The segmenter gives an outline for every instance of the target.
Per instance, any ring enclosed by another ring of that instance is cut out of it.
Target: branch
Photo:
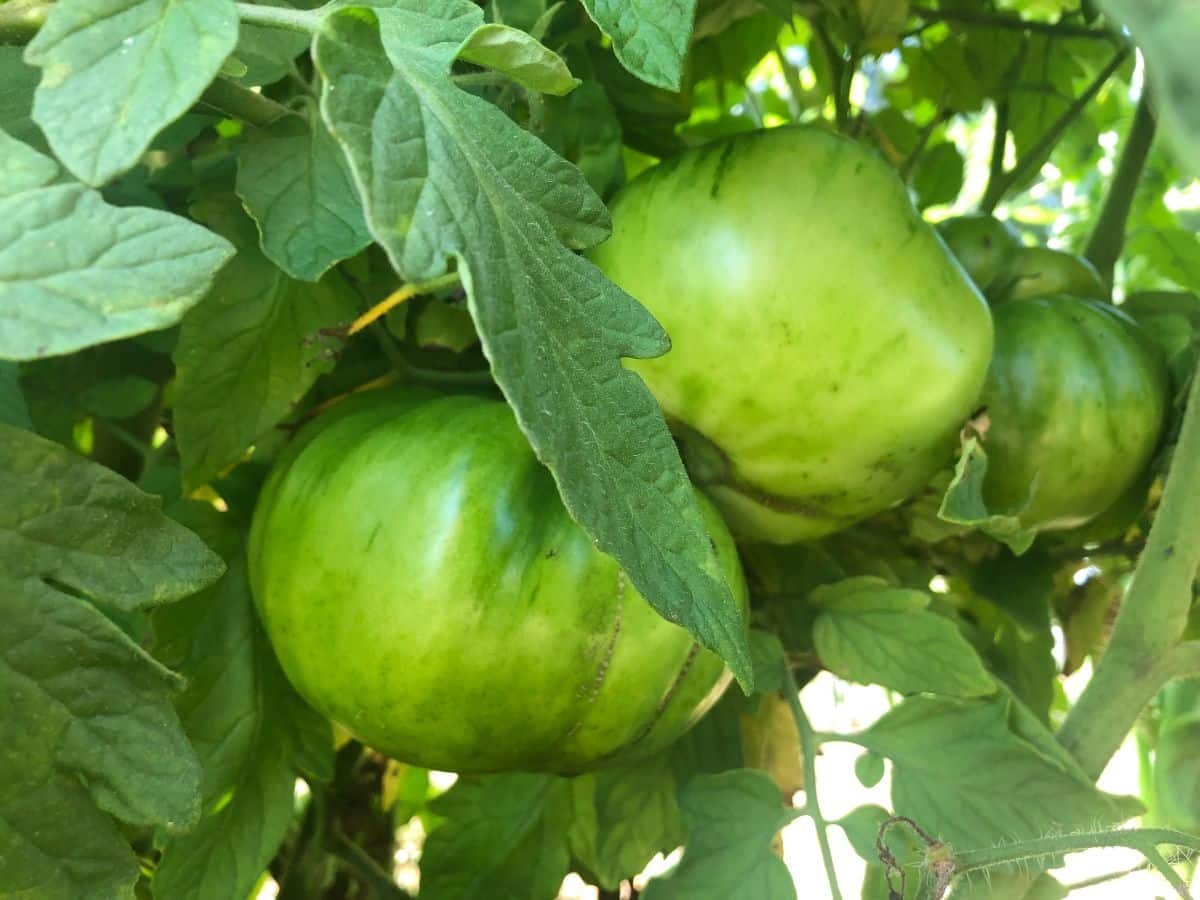
[[[219,77],[207,87],[198,101],[198,105],[208,108],[230,118],[238,119],[255,126],[265,127],[283,116],[292,113],[288,108],[255,91],[244,88],[229,80]]]
[[[975,872],[985,872],[990,869],[1016,862],[1044,866],[1053,856],[1096,848],[1122,847],[1139,851],[1151,866],[1163,876],[1183,900],[1193,900],[1187,885],[1163,857],[1158,849],[1159,845],[1174,845],[1200,852],[1200,839],[1184,833],[1168,829],[1128,829],[1047,837],[989,848],[962,851],[954,855],[954,874],[956,878]]]
[[[1114,41],[1119,41],[1118,37],[1108,30],[1061,22],[1045,22],[1025,20],[1019,17],[922,7],[913,6],[911,12],[930,23],[939,21],[969,25],[978,25],[1062,37],[1075,37]]]
[[[238,2],[236,6],[239,19],[244,23],[293,31],[309,34],[313,34],[318,30],[327,10],[328,5],[312,10],[298,10],[285,7],[263,6],[250,3]]]
[[[412,895],[399,886],[391,876],[381,868],[375,860],[360,847],[339,830],[334,829],[327,850],[364,882],[368,885],[379,900],[412,900]]]
[[[821,813],[817,792],[815,761],[818,745],[813,728],[799,700],[799,688],[789,665],[785,662],[783,666],[784,683],[783,688],[799,733],[803,759],[806,798],[803,812],[811,818],[816,832],[829,885],[832,900],[842,900],[834,866],[828,835],[828,823]]]
[[[986,198],[983,204],[986,212],[988,202],[994,207],[1015,185],[1019,184],[1044,162],[1065,131],[1082,112],[1125,61],[1131,52],[1128,47],[1122,47],[1085,90],[1075,98],[1035,144],[1021,157],[1013,168],[988,186],[992,196]]]
[[[7,44],[22,45],[29,42],[42,26],[52,5],[51,0],[11,0],[6,3],[0,3],[0,45]]]
[[[1117,168],[1084,253],[1085,258],[1094,264],[1107,284],[1112,285],[1115,265],[1123,250],[1127,220],[1141,174],[1155,135],[1155,121],[1150,102],[1149,90],[1144,90],[1137,106],[1134,117],[1125,141]]]
[[[993,212],[1002,195],[1004,174],[1004,159],[1008,136],[1010,107],[1007,98],[994,101],[994,131],[989,166],[989,176],[980,206],[981,211],[988,214]]]
[[[1178,675],[1200,670],[1200,645],[1194,641],[1181,643],[1193,597],[1192,585],[1200,568],[1200,390],[1193,385],[1168,474],[1161,503],[1114,625],[1111,640],[1092,678],[1058,731],[1058,739],[1090,776],[1096,779],[1135,723],[1142,709],[1165,683]]]

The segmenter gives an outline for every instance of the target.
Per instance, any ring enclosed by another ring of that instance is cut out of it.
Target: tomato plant
[[[1106,880],[1120,896],[1194,896],[1200,852],[1197,572],[1200,568],[1200,192],[1196,15],[1180,0],[671,0],[251,0],[0,0],[0,895],[27,898],[554,900],[792,900],[796,897],[1000,900],[1090,896]]]
[[[576,772],[632,756],[647,756],[671,743],[717,699],[729,680],[721,659],[697,646],[686,630],[661,618],[630,585],[612,558],[599,552],[562,506],[550,474],[537,462],[505,403],[477,397],[442,397],[410,389],[370,393],[334,408],[298,437],[262,492],[249,540],[249,576],[266,631],[291,682],[315,707],[369,745],[408,763],[460,772],[531,770]],[[746,596],[735,549],[722,521],[708,506],[705,521],[739,601]]]

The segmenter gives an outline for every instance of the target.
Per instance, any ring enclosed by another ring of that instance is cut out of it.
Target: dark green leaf
[[[989,510],[983,497],[983,489],[988,463],[986,453],[977,437],[971,436],[964,441],[959,460],[956,464],[954,476],[946,492],[938,513],[939,517],[949,523],[974,527],[1009,546],[1014,553],[1022,553],[1029,549],[1036,535],[1036,530],[1023,526],[1020,521],[1018,511],[1004,511],[996,512]]]
[[[796,896],[791,875],[781,859],[771,852],[770,845],[777,832],[800,814],[784,806],[778,786],[764,773],[750,768],[694,778],[681,792],[680,802],[688,832],[684,855],[678,867],[670,874],[651,881],[641,895],[647,900],[790,900]]]
[[[0,361],[0,423],[22,428],[33,429],[26,403],[19,384],[19,369],[15,363]]]
[[[340,325],[354,317],[356,298],[336,273],[315,284],[291,280],[261,255],[253,225],[230,196],[213,198],[195,212],[232,240],[239,250],[234,260],[220,273],[207,297],[185,317],[174,357],[178,372],[175,399],[175,426],[187,485],[203,485],[291,412],[297,402],[330,363],[321,359],[321,349],[316,340],[320,329]]]
[[[50,898],[131,896],[137,864],[111,815],[131,824],[178,829],[194,824],[199,812],[199,768],[167,695],[180,681],[145,653],[87,597],[127,612],[180,598],[209,584],[223,571],[220,561],[190,532],[161,515],[157,503],[112,472],[25,431],[0,425],[0,619],[0,694],[7,702],[0,730],[0,892]]]
[[[665,757],[658,757],[641,765],[576,778],[571,781],[574,810],[569,836],[572,854],[604,888],[616,889],[622,879],[631,878],[642,871],[656,853],[669,853],[683,842],[684,834],[681,816],[676,799],[676,783]]]
[[[464,778],[430,805],[434,812],[446,819],[428,837],[421,858],[422,896],[429,900],[544,900],[555,895],[569,870],[567,832],[571,816],[570,790],[568,781],[548,775],[505,774],[480,778]]]
[[[994,692],[994,684],[972,647],[950,620],[926,609],[930,598],[921,592],[894,588],[877,579],[849,579],[847,589],[823,588],[814,593],[814,601],[823,596],[825,609],[815,620],[813,636],[816,650],[824,666],[844,679],[868,684],[875,683],[902,693],[930,692],[963,697],[983,696]]]
[[[250,87],[273,84],[286,76],[293,70],[295,58],[307,49],[310,39],[308,35],[283,29],[240,23],[234,57],[246,67],[246,71],[235,79],[241,84]],[[294,5],[286,0],[257,0],[257,5],[289,7]],[[306,7],[313,5],[305,2]]]
[[[659,87],[678,90],[682,80],[683,66],[692,33],[696,0],[581,0],[589,14],[603,32],[612,39],[614,52],[626,69],[643,81]]]
[[[466,309],[436,300],[432,300],[417,315],[415,329],[415,338],[418,345],[423,348],[438,348],[458,353],[478,343],[478,336],[469,313]]]
[[[156,134],[195,103],[233,50],[239,33],[234,0],[77,0],[52,5],[47,21],[26,49],[25,60],[42,68],[43,75],[35,96],[33,114],[60,160],[84,182],[97,187],[135,165]]]
[[[321,121],[311,122],[299,116],[285,116],[264,128],[256,129],[239,150],[237,192],[260,227],[262,249],[268,258],[293,278],[314,282],[333,265],[361,251],[371,240],[345,156]]]
[[[330,726],[296,695],[279,669],[253,610],[240,536],[234,532],[228,573],[214,588],[155,613],[156,656],[188,678],[187,690],[178,695],[175,705],[202,766],[203,819],[192,832],[166,838],[153,881],[156,896],[182,900],[224,896],[247,897],[281,843],[294,815],[294,784],[307,745],[324,743],[323,776],[330,776],[333,743]]]
[[[619,363],[622,356],[651,357],[666,350],[666,335],[643,308],[565,246],[584,247],[604,238],[608,229],[608,213],[577,170],[518,127],[495,107],[455,87],[447,76],[456,45],[477,26],[480,10],[464,0],[446,0],[433,14],[405,9],[342,11],[328,17],[316,41],[316,61],[326,80],[321,109],[333,133],[346,149],[367,207],[368,225],[403,278],[420,283],[445,274],[450,256],[457,260],[473,316],[495,376],[539,457],[553,471],[568,510],[617,559],[641,592],[667,618],[682,625],[726,660],[744,685],[752,676],[742,619],[706,535],[695,498],[658,407],[642,382]]]
[[[0,46],[0,129],[20,140],[30,144],[40,151],[49,152],[44,137],[32,118],[33,97],[40,75],[39,69],[24,63],[22,59],[22,48],[13,46]]]
[[[0,132],[0,359],[27,359],[68,353],[90,345],[169,326],[200,298],[233,250],[224,240],[183,218],[155,210],[112,207],[100,195],[77,184],[48,184],[58,170],[52,161]]]
[[[94,382],[79,395],[80,406],[89,413],[112,420],[118,420],[130,418],[144,410],[151,404],[158,393],[158,385],[149,379],[135,375],[128,375],[119,378]]]
[[[625,176],[622,143],[622,129],[614,108],[603,88],[595,81],[583,83],[566,98],[547,98],[539,136],[560,155],[572,162],[579,168],[593,190],[606,198],[624,183]]]
[[[930,206],[953,203],[962,188],[964,181],[964,161],[955,144],[947,141],[930,146],[921,157],[913,174],[912,185],[917,195],[919,208],[924,209]]]
[[[1116,823],[1129,814],[1117,798],[1103,794],[1055,743],[1053,736],[1027,712],[1021,714],[1006,692],[989,699],[968,701],[945,698],[909,697],[854,740],[892,761],[892,797],[895,813],[908,816],[937,838],[958,847],[991,846],[999,840],[1029,840],[1053,831]]]
[[[470,34],[460,48],[458,58],[503,73],[518,83],[532,90],[559,96],[570,93],[580,83],[571,74],[564,60],[527,33],[503,24],[482,24]]]

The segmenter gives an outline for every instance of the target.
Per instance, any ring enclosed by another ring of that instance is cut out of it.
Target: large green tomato
[[[729,680],[723,663],[680,627],[661,618],[630,584],[613,559],[600,552],[564,509],[550,473],[538,462],[505,403],[402,389],[350,399],[308,426],[274,469],[257,507],[249,540],[252,590],[266,630],[290,682],[313,706],[374,748],[414,765],[463,772],[510,770],[580,771],[663,747],[681,734],[717,699]],[[729,581],[744,608],[745,586],[731,537],[710,504],[704,503],[706,522]]]
[[[1058,294],[1063,294],[1088,299],[1109,298],[1110,291],[1093,265],[1085,259],[1066,252],[1044,247],[1028,247],[1020,250],[1015,256],[1006,272],[987,296],[995,303]]]
[[[1019,235],[1012,226],[989,215],[958,216],[938,223],[937,230],[956,258],[979,289],[987,296],[997,283],[1005,278],[1022,246]]]
[[[1109,304],[1066,296],[1049,296],[1002,304],[995,309],[996,348],[984,393],[989,422],[983,441],[989,463],[984,489],[984,500],[996,511],[1019,513],[1022,523],[1045,530],[1074,528],[1103,513],[1140,477],[1156,449],[1165,420],[1168,382],[1164,365],[1134,321]]]
[[[613,235],[590,255],[608,276],[651,309],[671,337],[672,349],[659,359],[630,361],[659,401],[678,437],[690,472],[722,511],[735,533],[753,539],[784,543],[825,535],[882,510],[910,495],[951,458],[955,435],[977,404],[992,347],[992,323],[985,302],[933,230],[915,211],[901,181],[880,155],[850,140],[819,129],[781,128],[738,136],[683,153],[636,178],[618,195],[612,207]]]

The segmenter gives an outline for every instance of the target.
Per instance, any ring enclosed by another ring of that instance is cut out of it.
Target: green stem
[[[11,0],[7,3],[0,3],[0,44],[14,44],[21,45],[29,42],[45,22],[48,12],[53,4],[47,0]]]
[[[238,16],[242,23],[277,28],[309,34],[313,34],[318,30],[328,7],[322,7],[312,10],[298,10],[285,7],[263,6],[245,2],[236,4]]]
[[[288,108],[254,91],[244,88],[229,80],[218,78],[207,87],[200,97],[199,104],[228,117],[238,119],[255,126],[264,127],[291,112]]]
[[[936,128],[946,120],[948,113],[942,109],[922,128],[917,141],[913,148],[903,161],[899,169],[900,176],[905,183],[909,183],[921,159]]]
[[[983,198],[980,205],[981,211],[988,214],[993,212],[1000,199],[1004,174],[1004,160],[1008,137],[1010,108],[1007,98],[995,101],[994,107],[993,138],[989,166],[989,175]]]
[[[1143,708],[1167,681],[1193,670],[1200,660],[1196,641],[1181,643],[1193,597],[1192,585],[1200,568],[1200,390],[1193,386],[1166,481],[1162,500],[1114,625],[1112,638],[1092,678],[1058,731],[1058,740],[1077,759],[1086,773],[1096,779],[1135,723]]]
[[[1025,178],[1042,165],[1065,131],[1083,111],[1126,60],[1130,52],[1129,47],[1122,47],[1092,82],[1063,112],[1031,148],[1018,160],[1017,164],[989,187],[992,195],[984,200],[985,211],[991,211],[986,206],[990,200],[992,209],[1015,186],[1023,182]]]
[[[1009,16],[913,6],[910,12],[929,22],[939,21],[969,25],[976,25],[1063,37],[1079,37],[1114,41],[1119,38],[1107,30],[1061,22],[1045,22],[1025,20],[1017,16]]]
[[[1155,134],[1155,120],[1150,104],[1149,91],[1145,90],[1140,98],[1113,178],[1084,253],[1085,258],[1092,262],[1107,283],[1112,285],[1115,265],[1123,250],[1127,220],[1141,174],[1144,168]]]
[[[842,123],[848,120],[848,109],[843,108],[844,101],[840,88],[843,78],[843,70],[845,66],[845,62],[841,54],[835,47],[822,18],[813,21],[813,33],[826,59],[828,65],[830,90],[834,100],[835,108],[835,118],[840,131],[843,127]]]
[[[356,844],[340,831],[335,831],[331,838],[329,851],[369,887],[379,900],[412,900],[412,896],[395,882],[362,847]]]
[[[858,54],[851,50],[848,59],[844,62],[838,87],[835,108],[837,112],[837,125],[839,132],[845,134],[849,132],[851,115],[851,103],[850,96],[854,75],[857,71],[858,61]]]
[[[955,854],[954,861],[956,879],[971,872],[981,872],[1016,862],[1039,865],[1060,854],[1092,849],[1121,847],[1136,850],[1167,880],[1183,900],[1192,900],[1185,882],[1168,864],[1157,849],[1159,845],[1173,845],[1200,851],[1200,839],[1184,833],[1168,829],[1131,829],[1056,836],[1008,844],[996,847],[965,850]]]
[[[815,829],[830,889],[832,900],[843,900],[838,883],[828,836],[828,823],[821,812],[818,799],[815,760],[819,749],[814,730],[799,700],[799,688],[790,667],[785,662],[783,666],[784,682],[784,691],[799,734],[803,760],[806,802],[803,812],[811,818]]]
[[[788,108],[793,122],[799,121],[802,111],[801,100],[804,90],[795,67],[790,64],[778,42],[775,43],[774,52],[789,90]]]

